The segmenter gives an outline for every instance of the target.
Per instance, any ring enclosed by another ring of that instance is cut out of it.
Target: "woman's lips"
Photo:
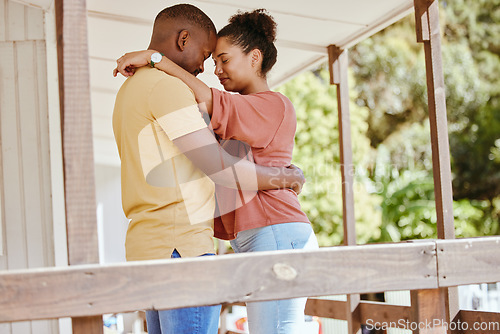
[[[227,78],[221,78],[219,79],[221,84],[224,85],[224,83],[229,79]]]

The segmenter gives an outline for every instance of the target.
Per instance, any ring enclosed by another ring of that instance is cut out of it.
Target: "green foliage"
[[[326,246],[342,244],[342,185],[340,169],[337,104],[336,97],[336,88],[328,84],[328,73],[326,69],[322,69],[315,72],[306,72],[279,88],[280,91],[291,99],[295,107],[297,116],[297,131],[295,141],[294,162],[302,168],[306,176],[307,182],[300,196],[301,207],[307,214],[313,225],[321,245]],[[380,213],[376,207],[378,199],[370,196],[363,183],[364,178],[356,172],[365,169],[357,166],[362,164],[369,151],[369,142],[365,135],[367,127],[366,122],[367,110],[351,103],[351,122],[352,140],[354,144],[353,157],[356,167],[355,197],[356,213],[358,242],[364,243],[379,233]]]
[[[425,68],[423,46],[415,42],[414,17],[410,16],[350,49],[351,121],[355,185],[354,190],[357,239],[358,243],[395,241],[437,237],[432,170],[432,158],[427,106]],[[441,12],[443,68],[445,78],[454,196],[453,208],[457,237],[466,237],[499,234],[500,227],[500,0],[455,0],[442,2]],[[338,123],[335,86],[329,86],[326,69],[321,69],[314,72],[306,72],[279,89],[295,103],[298,121],[294,162],[302,167],[308,181],[300,197],[301,205],[312,221],[321,245],[336,245],[342,243],[342,182],[340,177]]]

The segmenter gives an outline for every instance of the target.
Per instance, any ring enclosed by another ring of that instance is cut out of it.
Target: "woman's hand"
[[[303,186],[306,181],[303,172],[300,168],[293,164],[291,164],[288,168],[295,178],[295,180],[290,188],[298,194],[300,194],[302,190]]]
[[[113,71],[113,75],[115,78],[119,72],[126,77],[132,76],[135,72],[136,68],[138,68],[150,64],[151,59],[151,55],[158,51],[152,50],[145,50],[141,51],[130,52],[125,54],[117,60],[117,67]]]

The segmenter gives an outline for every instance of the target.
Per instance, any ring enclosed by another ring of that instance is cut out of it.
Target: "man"
[[[256,190],[301,186],[304,180],[302,173],[293,173],[285,168],[259,166],[231,156],[222,150],[201,116],[193,93],[181,80],[154,69],[154,63],[160,61],[153,54],[150,67],[139,68],[122,86],[116,98],[113,120],[113,128],[122,163],[122,198],[124,211],[130,221],[125,242],[127,261],[214,255],[213,232],[213,221],[215,205],[213,181],[227,187]],[[195,76],[204,70],[203,63],[211,55],[216,43],[216,32],[214,24],[201,10],[191,5],[181,4],[164,9],[156,17],[149,49],[158,50]],[[217,333],[220,305],[160,311],[147,311],[148,332],[154,334]]]

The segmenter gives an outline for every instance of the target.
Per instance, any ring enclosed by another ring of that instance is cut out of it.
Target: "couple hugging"
[[[121,74],[128,77],[117,94],[113,116],[113,129],[121,160],[122,198],[124,212],[130,220],[125,241],[127,261],[215,255],[213,237],[229,240],[235,253],[289,249],[313,249],[318,247],[316,238],[306,215],[301,210],[297,196],[304,182],[302,171],[291,164],[296,126],[295,110],[289,99],[281,94],[270,90],[266,76],[277,60],[276,37],[276,22],[264,9],[235,14],[218,33],[210,18],[197,7],[185,3],[163,9],[155,19],[151,41],[147,50],[128,53],[118,59],[114,75]],[[219,305],[146,312],[148,332],[154,334],[217,334],[220,309]],[[306,297],[287,300],[247,303],[249,329],[251,334],[301,333]],[[204,70],[203,64],[209,56],[215,61],[215,74],[226,91],[210,88],[195,77]],[[232,150],[222,149],[221,145],[233,146]]]

